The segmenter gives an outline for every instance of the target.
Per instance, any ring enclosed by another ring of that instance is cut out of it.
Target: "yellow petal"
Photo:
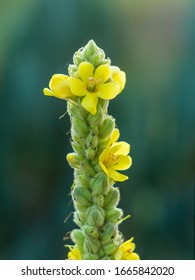
[[[93,77],[93,74],[94,68],[92,64],[88,62],[83,62],[79,65],[78,70],[79,74],[81,78],[85,83],[89,77]]]
[[[109,140],[108,145],[109,146],[113,143],[117,141],[120,135],[120,133],[118,129],[116,128],[115,128],[112,133]]]
[[[70,77],[68,80],[68,83],[73,94],[77,96],[85,96],[87,92],[86,86],[84,82],[83,82],[79,79]]]
[[[99,162],[99,163],[103,170],[107,175],[108,177],[109,175],[108,171],[104,164],[100,161]]]
[[[82,101],[82,105],[85,110],[89,112],[93,115],[95,115],[97,111],[97,106],[98,98],[97,94],[93,93],[90,93],[88,92],[85,97],[84,97]]]
[[[119,93],[120,87],[118,83],[116,82],[112,82],[108,83],[102,84],[98,87],[98,89],[97,93],[99,97],[103,99],[108,100],[115,98],[118,93]]]
[[[125,260],[140,260],[140,258],[138,254],[136,253],[129,253],[126,257],[125,255]]]
[[[131,165],[132,164],[132,160],[130,156],[123,155],[119,155],[119,157],[117,161],[112,167],[116,170],[124,170],[128,169]]]
[[[53,92],[49,89],[48,88],[44,88],[43,91],[44,95],[49,96],[53,96]]]
[[[53,96],[54,96],[61,99],[67,99],[73,96],[72,94],[69,86],[67,80],[69,77],[65,75],[58,74],[54,74],[56,75],[53,75],[50,81],[49,85],[51,89],[53,92]]]
[[[118,82],[120,86],[120,90],[119,93],[124,89],[126,81],[126,73],[124,71],[120,71],[112,76],[114,81]]]
[[[111,167],[108,169],[109,175],[109,177],[113,179],[115,181],[123,182],[124,181],[128,179],[128,176],[122,174],[118,172],[112,168]]]
[[[99,159],[101,162],[105,162],[104,161],[109,155],[110,148],[108,147],[100,154]]]
[[[109,66],[106,64],[102,65],[100,65],[96,70],[94,75],[95,79],[100,80],[102,84],[109,79],[110,75],[111,75],[111,71]]]
[[[130,151],[130,146],[127,142],[121,141],[119,142],[113,143],[111,146],[111,152],[115,154],[116,155],[128,155]]]

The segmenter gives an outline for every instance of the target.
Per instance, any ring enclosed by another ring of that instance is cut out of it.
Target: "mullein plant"
[[[119,230],[119,224],[131,215],[124,218],[122,209],[117,207],[120,197],[120,193],[118,188],[114,186],[115,182],[123,182],[129,178],[117,171],[129,169],[133,161],[129,155],[130,149],[130,145],[123,141],[118,141],[120,135],[119,131],[116,127],[114,118],[108,114],[108,106],[109,102],[120,94],[125,86],[126,78],[125,72],[121,71],[117,66],[111,66],[111,60],[106,58],[103,50],[98,47],[92,39],[87,44],[87,45],[76,52],[73,57],[73,64],[69,64],[68,71],[69,75],[59,74],[53,75],[49,83],[49,88],[44,88],[43,92],[47,96],[53,96],[67,101],[67,110],[70,117],[71,125],[71,145],[73,149],[72,153],[67,154],[67,160],[69,164],[74,170],[74,181],[71,190],[71,194],[75,210],[74,215],[74,221],[79,228],[71,230],[70,237],[74,245],[64,245],[69,248],[67,259],[72,260],[139,260],[139,255],[134,252],[135,246],[132,238],[124,242],[123,236]]]

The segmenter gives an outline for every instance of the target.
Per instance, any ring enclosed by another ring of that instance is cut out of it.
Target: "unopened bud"
[[[106,118],[105,119],[102,125],[100,126],[99,131],[99,137],[101,138],[105,138],[110,136],[115,126],[115,120],[110,116],[109,116]]]
[[[116,229],[116,228],[113,223],[109,222],[107,222],[104,226],[101,231],[101,236],[102,244],[104,244],[108,243],[111,239],[112,238],[114,238],[114,233]]]
[[[103,209],[102,208],[95,205],[94,205],[88,209],[87,218],[87,223],[92,226],[94,226],[101,227],[104,223],[105,214]]]
[[[111,189],[108,193],[105,198],[104,205],[106,209],[113,208],[118,204],[120,198],[120,194],[118,189],[116,188],[111,188]]]
[[[106,210],[105,214],[106,218],[106,220],[112,222],[112,223],[116,223],[123,215],[123,213],[122,209],[118,208],[114,208]]]
[[[84,225],[82,228],[82,230],[84,233],[86,235],[90,237],[95,238],[97,239],[99,236],[99,232],[97,228],[93,226],[88,225]]]
[[[103,249],[106,255],[110,255],[114,253],[117,248],[117,246],[112,243],[110,243],[105,245],[104,244]]]
[[[79,168],[80,164],[80,162],[76,154],[74,153],[70,153],[68,154],[67,154],[66,158],[70,166],[70,167],[75,168]]]
[[[100,241],[96,240],[98,239],[93,239],[88,237],[86,238],[85,239],[83,245],[83,249],[86,253],[87,252],[95,254],[99,252],[98,251],[100,246]]]
[[[98,260],[99,258],[98,254],[86,253],[83,255],[83,260]]]
[[[75,187],[72,192],[72,193],[74,200],[80,204],[80,205],[85,206],[90,206],[92,201],[92,199],[91,194],[89,190],[83,187]]]
[[[82,231],[78,229],[74,229],[71,233],[70,235],[73,242],[77,244],[82,246],[82,245],[84,241],[85,237]]]

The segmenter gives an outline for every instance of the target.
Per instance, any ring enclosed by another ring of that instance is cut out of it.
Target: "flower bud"
[[[104,223],[105,214],[103,209],[95,205],[94,205],[88,209],[87,216],[87,221],[88,225],[94,226],[101,227]]]
[[[89,208],[90,207],[86,207],[79,203],[73,200],[76,211],[77,210],[79,217],[81,220],[85,220],[86,219],[86,215]]]
[[[117,248],[117,246],[112,243],[110,243],[105,245],[104,244],[103,249],[106,255],[110,255],[114,253]]]
[[[73,242],[77,244],[82,246],[82,245],[84,241],[85,237],[82,231],[78,229],[74,229],[71,233],[70,235]]]
[[[74,151],[80,156],[81,156],[81,157],[85,155],[85,152],[79,144],[72,141],[71,143],[71,147],[72,146]]]
[[[108,187],[108,179],[104,172],[98,172],[95,176],[90,182],[91,187],[93,195],[104,194],[105,194]]]
[[[105,138],[110,136],[115,126],[115,121],[111,116],[107,116],[109,117],[106,117],[102,125],[100,126],[99,131],[99,137],[101,138]]]
[[[78,183],[83,186],[83,187],[88,188],[90,183],[89,181],[90,181],[88,177],[85,175],[81,174],[77,174],[76,178]]]
[[[96,195],[94,196],[93,197],[93,203],[98,206],[101,207],[103,207],[104,203],[104,196],[102,195]]]
[[[93,239],[88,237],[86,238],[85,239],[83,245],[83,249],[85,252],[94,253],[94,254],[98,253],[100,245],[100,241],[96,239]]]
[[[106,209],[113,208],[118,204],[120,197],[119,190],[116,188],[111,188],[107,195],[106,195],[104,203],[104,206]]]
[[[74,200],[80,204],[80,205],[85,206],[90,206],[92,201],[92,199],[91,194],[89,190],[83,187],[75,187],[72,192],[72,193]]]
[[[106,210],[105,214],[106,220],[111,222],[114,223],[115,223],[122,217],[123,213],[122,209],[118,208],[112,208],[108,210]]]
[[[68,153],[66,157],[67,160],[71,168],[79,168],[80,164],[80,162],[77,155],[74,153]]]
[[[83,255],[83,260],[98,260],[99,258],[98,254],[86,253]]]
[[[96,150],[94,148],[90,147],[85,151],[85,153],[86,157],[91,160],[93,160],[94,159],[96,154]]]
[[[114,236],[113,236],[116,229],[116,228],[113,223],[109,222],[107,222],[104,226],[101,231],[101,237],[100,235],[102,242],[102,244],[104,244],[108,243],[111,239],[113,237],[114,239]]]
[[[84,225],[82,228],[83,233],[88,236],[93,238],[98,239],[99,235],[98,229],[96,227],[87,225]]]

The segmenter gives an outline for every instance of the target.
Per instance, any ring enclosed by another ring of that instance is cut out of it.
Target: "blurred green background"
[[[47,86],[51,75],[55,73],[67,73],[67,65],[72,62],[73,53],[92,39],[104,50],[107,56],[111,58],[113,65],[117,65],[127,73],[127,83],[124,92],[110,103],[109,113],[113,115],[121,132],[121,138],[131,144],[132,168],[125,173],[131,178],[127,182],[115,184],[121,189],[120,207],[124,209],[125,214],[131,214],[132,218],[123,223],[120,228],[126,239],[134,235],[138,253],[142,259],[194,259],[194,187],[193,182],[194,148],[195,62],[195,19],[194,15],[195,3],[190,0],[152,0],[122,0],[118,1],[104,0],[93,1],[87,0],[0,0],[0,121],[1,125],[0,140],[0,259],[65,259],[66,255],[63,238],[65,234],[75,227],[70,217],[65,224],[64,220],[73,209],[69,193],[73,178],[73,172],[66,162],[65,155],[71,151],[68,134],[70,127],[69,117],[59,118],[66,110],[66,102],[53,98],[45,97],[41,90]]]

